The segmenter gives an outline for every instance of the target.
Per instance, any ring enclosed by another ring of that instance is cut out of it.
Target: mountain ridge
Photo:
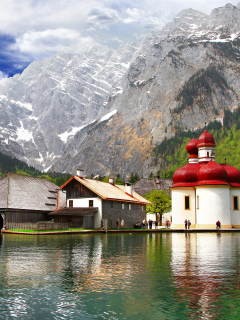
[[[178,128],[189,129],[202,125],[205,121],[209,122],[223,113],[225,109],[234,108],[239,105],[240,84],[239,79],[240,9],[230,4],[223,7],[214,9],[209,16],[192,9],[183,10],[161,31],[152,31],[139,42],[125,43],[116,50],[102,46],[81,48],[77,45],[73,48],[66,48],[41,63],[33,63],[21,75],[0,82],[1,125],[0,150],[15,156],[42,170],[50,170],[73,173],[77,166],[84,168],[87,174],[127,174],[132,172],[147,176],[153,169],[150,156],[153,149],[165,139],[173,136]],[[185,108],[179,109],[182,102],[176,98],[193,75],[198,84],[203,75],[210,88],[210,92],[202,83],[196,96],[189,94]],[[214,66],[219,76],[223,78],[227,85],[222,87],[212,79],[214,72],[207,78],[205,74],[210,66]],[[195,76],[201,69],[203,74]]]

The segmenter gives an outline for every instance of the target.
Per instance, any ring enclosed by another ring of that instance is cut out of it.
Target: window
[[[233,196],[233,210],[238,211],[239,209],[239,197],[237,196]]]
[[[197,195],[197,209],[199,209],[199,195]]]
[[[113,208],[113,202],[111,202],[111,208]]]
[[[124,203],[122,203],[122,209],[124,209]]]
[[[69,200],[69,207],[73,207],[73,200]]]
[[[209,157],[209,152],[207,152],[207,157]]]
[[[185,210],[190,210],[190,196],[185,196]]]
[[[89,207],[93,207],[93,200],[89,200]]]
[[[144,205],[141,206],[142,210],[143,212],[144,210]]]
[[[131,204],[129,204],[129,210],[131,210]]]

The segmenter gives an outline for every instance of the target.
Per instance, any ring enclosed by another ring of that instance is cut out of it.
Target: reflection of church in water
[[[215,228],[218,220],[221,222],[221,227],[225,228],[240,227],[240,214],[239,207],[240,185],[240,170],[226,164],[219,164],[215,163],[214,147],[216,146],[213,136],[205,130],[198,140],[193,138],[187,145],[186,149],[189,154],[189,160],[187,165],[176,170],[173,177],[172,198],[172,228],[183,228],[185,218],[191,221],[191,227],[200,228]]]

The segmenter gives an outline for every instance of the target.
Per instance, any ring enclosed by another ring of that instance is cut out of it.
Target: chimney
[[[156,184],[160,184],[160,176],[156,176],[155,180]]]
[[[112,177],[109,177],[109,183],[113,185],[114,185],[115,180],[114,182],[115,179]]]
[[[131,196],[132,198],[133,196],[133,187],[131,183],[127,182],[125,184],[125,193]]]
[[[83,171],[85,170],[80,169],[76,169],[76,175],[80,177],[81,178],[83,178]]]

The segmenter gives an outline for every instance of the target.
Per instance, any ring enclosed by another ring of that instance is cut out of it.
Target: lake
[[[228,233],[159,233],[105,234],[43,235],[38,236],[5,234],[0,235],[0,319],[140,319],[240,319],[240,233]]]

